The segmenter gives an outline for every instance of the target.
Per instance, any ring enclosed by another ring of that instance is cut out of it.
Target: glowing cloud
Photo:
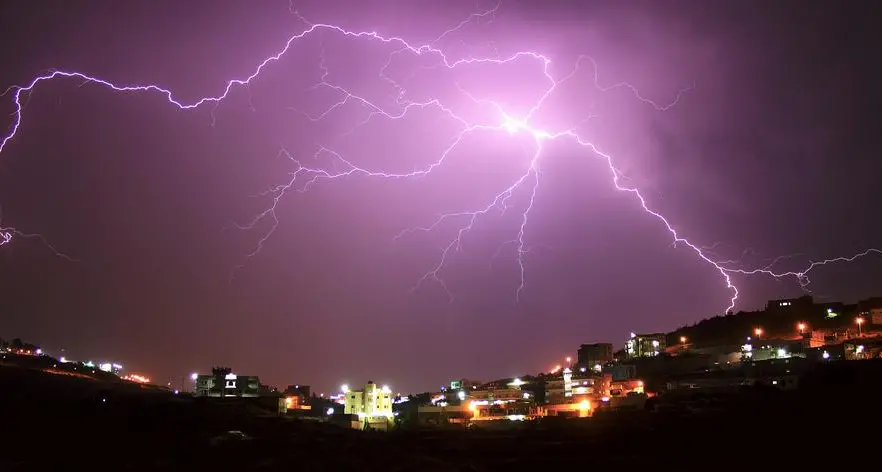
[[[437,263],[424,274],[415,287],[430,281],[440,284],[453,299],[441,275],[454,250],[459,248],[476,221],[493,210],[511,210],[511,198],[517,192],[525,192],[529,197],[525,206],[519,209],[520,224],[510,243],[515,246],[520,282],[516,292],[518,297],[527,285],[525,258],[528,251],[526,235],[541,179],[540,169],[547,141],[562,140],[585,149],[585,157],[598,157],[606,164],[612,185],[619,191],[631,194],[644,213],[657,220],[668,232],[674,243],[686,248],[716,272],[731,294],[725,310],[734,309],[739,294],[731,275],[765,275],[775,277],[795,277],[804,289],[809,283],[807,275],[817,267],[836,262],[847,262],[872,254],[882,254],[879,249],[870,249],[852,256],[837,257],[814,262],[801,271],[774,272],[771,265],[756,269],[734,269],[732,262],[717,260],[711,252],[680,234],[669,220],[651,206],[640,190],[626,184],[612,157],[597,144],[581,136],[575,127],[563,129],[545,129],[536,124],[536,115],[561,85],[587,69],[592,79],[589,85],[602,92],[618,89],[629,91],[635,99],[661,112],[674,107],[688,89],[680,90],[670,103],[659,104],[642,96],[636,88],[625,82],[604,86],[599,83],[596,63],[587,56],[580,56],[568,74],[558,78],[550,72],[551,58],[537,51],[520,51],[505,57],[471,57],[454,59],[436,46],[440,40],[455,34],[465,25],[477,19],[490,17],[500,8],[498,3],[494,8],[472,14],[464,21],[425,44],[412,44],[402,37],[388,36],[372,31],[352,31],[333,24],[308,22],[298,15],[308,25],[304,30],[291,36],[279,51],[267,57],[247,76],[227,81],[219,93],[187,103],[179,100],[171,90],[155,84],[137,85],[122,85],[81,72],[56,70],[36,77],[27,84],[9,88],[15,107],[10,131],[0,140],[0,155],[14,140],[21,128],[23,117],[22,99],[35,91],[40,84],[55,80],[72,79],[124,93],[154,93],[164,98],[169,104],[182,110],[194,109],[206,104],[217,104],[229,96],[234,89],[252,82],[273,63],[278,61],[301,40],[320,31],[393,49],[378,76],[398,91],[395,105],[391,108],[356,93],[330,80],[324,57],[320,66],[324,73],[313,89],[327,89],[340,97],[333,105],[319,113],[305,114],[310,120],[319,121],[335,110],[353,104],[367,109],[370,115],[357,126],[363,126],[373,120],[396,121],[417,110],[431,111],[456,123],[458,128],[447,147],[428,164],[409,172],[391,173],[357,165],[354,160],[322,144],[316,153],[334,163],[325,167],[306,166],[283,148],[282,153],[294,163],[294,170],[287,181],[268,190],[265,195],[272,197],[272,204],[241,229],[253,229],[258,222],[269,218],[272,227],[259,239],[249,257],[257,253],[278,226],[277,205],[290,190],[305,191],[316,183],[335,180],[350,176],[385,179],[400,179],[427,176],[443,165],[453,151],[465,144],[465,138],[474,135],[496,135],[504,139],[523,136],[533,137],[532,156],[524,172],[486,201],[471,208],[441,215],[424,226],[404,230],[397,238],[416,231],[430,232],[448,223],[456,228],[455,234],[442,250]],[[467,102],[492,110],[488,118],[476,119],[438,98],[410,100],[407,89],[386,72],[399,54],[435,60],[434,68],[450,71],[478,67],[500,67],[513,63],[532,65],[544,78],[545,88],[533,91],[539,97],[526,113],[520,114],[500,102],[474,95],[456,83],[456,89]],[[12,227],[0,227],[0,247],[10,243],[17,237],[43,237],[23,233]]]

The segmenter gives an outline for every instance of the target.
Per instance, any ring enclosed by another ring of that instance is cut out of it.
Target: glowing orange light
[[[125,380],[138,383],[150,383],[150,379],[147,377],[141,375],[135,374],[130,374],[123,377],[122,376],[123,380]]]
[[[469,411],[472,413],[472,417],[477,419],[479,415],[478,408],[475,402],[471,401],[473,402],[469,402],[468,407]]]
[[[797,326],[799,332],[801,332],[805,331],[806,327],[807,327],[805,323],[800,322]]]
[[[864,318],[860,317],[859,317],[855,319],[855,321],[858,325],[862,325],[864,322],[865,321]]]
[[[763,334],[763,330],[761,328],[757,328],[754,330],[754,334],[759,337],[760,336]]]

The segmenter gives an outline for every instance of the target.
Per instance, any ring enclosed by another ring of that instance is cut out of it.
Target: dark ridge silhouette
[[[851,305],[837,302],[827,303],[816,303],[809,295],[791,300],[771,300],[765,310],[733,313],[707,318],[689,326],[684,326],[666,334],[666,341],[668,346],[680,345],[680,337],[685,336],[692,347],[700,347],[731,344],[743,342],[747,336],[751,336],[755,328],[762,327],[764,337],[779,338],[790,338],[798,336],[797,323],[805,323],[807,330],[817,329],[830,330],[849,330],[856,331],[855,318],[873,308],[882,308],[882,298],[874,297]],[[780,306],[780,302],[787,302],[791,305]],[[828,308],[835,316],[831,317]]]
[[[351,431],[325,423],[278,417],[257,403],[239,399],[230,402],[188,398],[131,384],[57,375],[19,367],[0,366],[0,412],[5,424],[0,430],[0,470],[336,470],[395,471],[502,470],[506,468],[574,466],[589,460],[593,466],[654,466],[701,467],[727,460],[725,454],[735,455],[730,460],[750,462],[761,456],[763,466],[792,464],[811,444],[812,465],[838,464],[844,451],[860,451],[872,438],[851,432],[842,425],[877,421],[882,414],[876,403],[882,380],[882,360],[829,363],[806,375],[798,391],[786,392],[762,386],[725,393],[698,392],[659,396],[643,410],[599,413],[588,420],[562,420],[553,418],[520,424],[517,430],[416,430],[404,428],[388,433]]]

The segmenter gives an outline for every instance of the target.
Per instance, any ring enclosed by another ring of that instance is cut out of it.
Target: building
[[[584,399],[577,402],[552,404],[542,407],[542,412],[541,416],[546,416],[570,418],[583,418],[592,416],[596,403],[588,399]]]
[[[551,404],[576,403],[587,397],[598,399],[609,394],[612,378],[611,374],[600,374],[592,371],[575,373],[565,367],[561,376],[546,381],[546,401]]]
[[[535,392],[527,389],[536,385],[535,379],[526,381],[519,378],[512,378],[489,383],[476,390],[469,392],[468,400],[462,403],[472,414],[471,421],[484,421],[505,419],[519,421],[534,417],[537,413],[535,402]]]
[[[757,340],[758,343],[749,342],[743,345],[741,355],[742,361],[764,361],[778,359],[788,359],[794,357],[806,358],[805,351],[805,345],[802,339],[797,341],[791,340],[781,340],[770,339],[766,340]]]
[[[281,393],[284,399],[286,412],[288,410],[310,410],[311,406],[309,405],[311,390],[310,386],[296,384],[294,385],[290,385]]]
[[[818,348],[810,348],[805,350],[806,356],[808,360],[818,362],[826,362],[846,360],[845,343],[826,345]]]
[[[380,388],[370,380],[361,391],[353,391],[349,390],[344,392],[344,413],[350,415],[357,415],[360,423],[367,423],[374,427],[376,423],[385,423],[393,419],[392,402],[393,402],[392,393],[388,386],[383,386]]]
[[[839,344],[852,338],[853,337],[857,337],[857,330],[851,330],[847,328],[843,329],[835,329],[823,331],[825,345]]]
[[[491,389],[473,390],[468,396],[472,401],[494,403],[498,404],[514,402],[529,399],[529,393],[524,391],[520,388],[511,387],[513,388],[503,388]]]
[[[645,394],[645,386],[643,381],[638,379],[627,379],[610,383],[608,393],[606,396],[611,397],[621,397],[628,396],[632,394]]]
[[[578,366],[592,369],[598,366],[602,366],[613,361],[613,345],[610,343],[595,343],[593,344],[582,344],[577,352],[577,362]]]
[[[882,338],[874,338],[872,339],[853,340],[843,344],[844,356],[845,360],[855,360],[872,359],[882,357]]]
[[[627,364],[614,364],[609,370],[613,381],[627,380],[636,378],[637,374],[637,369],[635,365]]]
[[[489,403],[479,400],[474,400],[458,405],[449,405],[445,406],[435,405],[419,405],[417,417],[419,426],[462,425],[476,426],[476,424],[487,425],[492,424],[501,425],[508,423],[530,420],[546,415],[545,408],[526,401],[503,403]]]
[[[311,387],[308,385],[304,385],[297,384],[293,385],[289,385],[285,390],[283,394],[291,396],[298,396],[304,399],[308,399],[311,395]]]
[[[857,303],[857,315],[865,318],[867,324],[878,326],[882,325],[882,297],[873,297],[868,299],[862,300]]]
[[[289,395],[283,397],[284,406],[285,412],[289,411],[304,410],[311,410],[312,406],[308,404],[306,399],[298,395]]]
[[[825,331],[816,329],[802,334],[803,340],[803,348],[814,348],[823,346],[827,344],[826,333]]]
[[[482,382],[475,380],[471,380],[462,378],[464,379],[459,379],[451,380],[449,386],[449,390],[454,391],[459,390],[463,390],[467,391],[476,389],[483,384]]]
[[[870,323],[875,326],[879,326],[882,325],[882,308],[872,308],[867,312]]]
[[[490,421],[499,420],[522,421],[534,418],[538,416],[544,416],[541,408],[529,401],[516,401],[504,403],[487,403],[480,401],[471,401],[465,406],[471,414],[470,421]]]
[[[631,333],[630,337],[625,346],[625,353],[628,358],[645,357],[655,357],[665,350],[666,346],[666,335],[663,333],[643,334],[639,335]]]
[[[260,394],[260,384],[257,376],[245,376],[234,374],[230,368],[226,367],[214,367],[211,375],[197,375],[196,380],[195,395],[205,397],[258,397]]]
[[[812,296],[806,295],[798,298],[790,299],[771,300],[767,302],[765,312],[789,312],[795,310],[811,310],[814,306],[814,302]]]
[[[468,423],[475,415],[476,407],[471,404],[464,404],[452,406],[430,405],[419,405],[417,408],[417,421],[419,426],[426,427],[436,426],[450,424],[463,424]]]

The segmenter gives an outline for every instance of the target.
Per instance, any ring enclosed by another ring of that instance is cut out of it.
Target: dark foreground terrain
[[[833,364],[808,376],[798,392],[752,389],[729,395],[700,395],[668,402],[656,412],[638,411],[601,415],[591,419],[524,423],[521,429],[509,431],[399,431],[388,433],[350,431],[321,423],[278,418],[249,407],[202,402],[132,385],[113,384],[0,365],[0,471],[69,470],[186,470],[431,471],[549,470],[563,466],[588,470],[603,467],[653,467],[659,470],[708,469],[739,470],[768,470],[780,466],[806,468],[854,465],[875,469],[882,414],[882,366],[877,360]],[[242,431],[249,439],[224,434],[231,430]]]

